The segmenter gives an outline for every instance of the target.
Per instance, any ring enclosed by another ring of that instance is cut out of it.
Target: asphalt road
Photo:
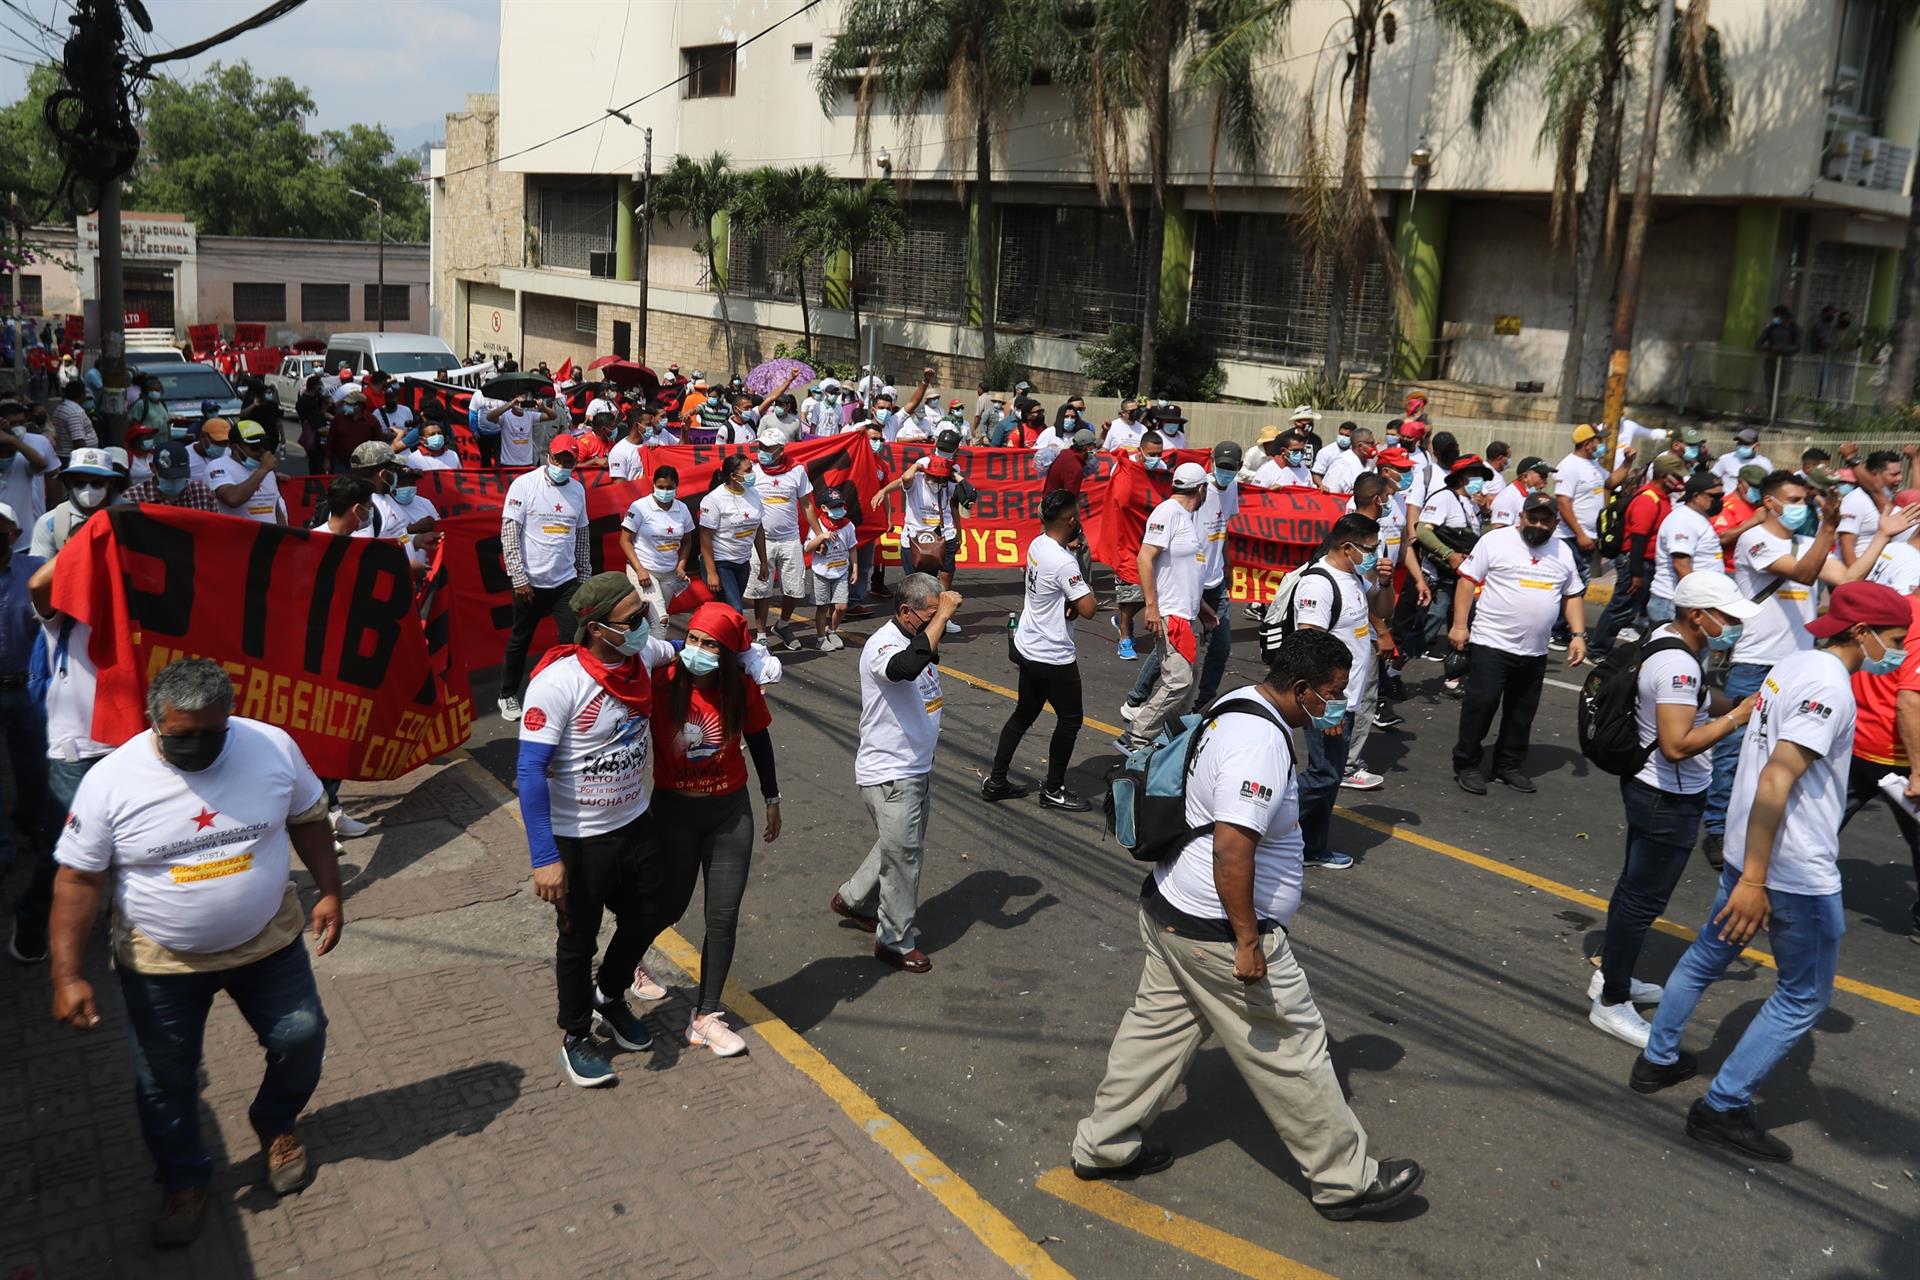
[[[1760,1114],[1798,1153],[1790,1166],[1753,1166],[1685,1138],[1682,1119],[1707,1077],[1647,1099],[1625,1088],[1633,1051],[1587,1025],[1585,991],[1605,912],[1342,817],[1335,843],[1360,859],[1347,873],[1313,871],[1291,939],[1330,1028],[1336,1065],[1377,1154],[1415,1156],[1429,1170],[1424,1190],[1394,1221],[1329,1224],[1311,1210],[1299,1172],[1218,1046],[1207,1047],[1154,1129],[1177,1153],[1173,1168],[1123,1187],[1147,1203],[1238,1238],[1209,1245],[1244,1274],[1287,1274],[1272,1254],[1352,1280],[1414,1276],[1911,1276],[1920,1250],[1920,1016],[1920,950],[1905,938],[1914,874],[1888,816],[1872,810],[1846,832],[1847,933],[1841,975],[1907,997],[1907,1008],[1847,991],[1766,1083]],[[1010,701],[949,677],[919,917],[932,974],[898,975],[870,958],[870,939],[828,914],[826,901],[872,840],[851,776],[859,699],[853,651],[794,654],[772,695],[787,831],[757,851],[734,974],[1068,1269],[1079,1276],[1230,1276],[1234,1271],[1047,1194],[1035,1179],[1066,1163],[1073,1125],[1086,1110],[1141,966],[1135,904],[1142,869],[1103,837],[1099,816],[1044,813],[1030,799],[988,806],[976,792]],[[1453,784],[1448,763],[1458,704],[1438,696],[1438,664],[1414,665],[1404,729],[1376,736],[1368,762],[1389,779],[1382,791],[1342,793],[1342,805],[1373,821],[1605,899],[1623,855],[1618,784],[1588,767],[1573,744],[1573,693],[1547,688],[1530,761],[1541,791],[1470,797]],[[945,669],[1010,686],[1002,628],[1019,595],[1016,574],[965,582],[967,634],[942,645]],[[1774,984],[1769,970],[1741,962],[1705,999],[1685,1041],[1711,1073]],[[1116,660],[1104,619],[1080,628],[1089,717],[1112,723],[1137,667]],[[1712,895],[1713,875],[1702,859],[1689,868],[1667,917],[1696,928]],[[1070,784],[1093,796],[1113,759],[1108,735],[1086,728]],[[491,716],[475,728],[474,755],[511,783],[511,728]],[[1016,771],[1038,783],[1051,719],[1042,717],[1016,757]],[[1653,933],[1639,973],[1661,981],[1685,942]],[[1242,637],[1227,686],[1256,677],[1250,637]],[[680,930],[698,940],[698,903]]]

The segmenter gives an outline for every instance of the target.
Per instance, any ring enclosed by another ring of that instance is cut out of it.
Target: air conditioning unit
[[[595,251],[589,253],[589,270],[592,277],[609,279],[615,277],[615,254],[611,252],[601,252]]]

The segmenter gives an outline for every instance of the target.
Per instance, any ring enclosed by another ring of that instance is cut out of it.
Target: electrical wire
[[[160,63],[188,59],[233,39],[247,32],[267,25],[291,13],[302,6],[307,0],[278,0],[258,13],[206,38],[161,54],[142,57],[130,69],[134,75],[145,75],[150,67]],[[0,0],[0,3],[12,4],[13,0]]]

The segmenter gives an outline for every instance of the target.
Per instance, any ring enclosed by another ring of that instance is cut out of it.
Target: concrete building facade
[[[784,16],[756,0],[633,0],[624,40],[585,41],[533,0],[502,0],[500,94],[474,96],[448,120],[448,148],[433,158],[434,307],[450,345],[552,362],[614,352],[718,372],[727,366],[718,299],[690,227],[656,220],[646,258],[650,312],[640,323],[637,173],[649,127],[656,174],[676,156],[727,152],[734,168],[819,164],[846,181],[891,175],[905,200],[909,238],[899,248],[811,273],[815,352],[852,361],[851,287],[887,370],[905,376],[930,352],[945,386],[966,385],[980,369],[977,273],[996,272],[996,327],[1029,342],[1028,364],[1072,382],[1080,343],[1139,317],[1157,280],[1163,314],[1198,326],[1223,355],[1230,396],[1265,401],[1280,375],[1319,365],[1327,300],[1293,231],[1307,102],[1320,102],[1343,68],[1341,0],[1295,0],[1284,45],[1258,68],[1274,124],[1265,154],[1247,170],[1211,153],[1212,104],[1175,84],[1166,245],[1159,263],[1146,262],[1144,221],[1096,198],[1071,99],[1042,76],[995,138],[995,225],[981,232],[950,171],[942,118],[874,119],[870,150],[857,142],[852,85],[822,106],[812,71],[839,31],[840,5],[819,5],[743,48],[740,42]],[[1830,305],[1870,335],[1890,322],[1920,117],[1920,31],[1872,0],[1753,0],[1713,6],[1735,98],[1727,144],[1690,163],[1663,137],[1631,394],[1672,400],[1694,356],[1749,353],[1774,304],[1789,305],[1805,326]],[[1404,0],[1396,39],[1377,52],[1366,151],[1378,211],[1397,247],[1413,307],[1399,313],[1382,263],[1366,275],[1350,308],[1346,350],[1351,366],[1501,388],[1531,383],[1555,394],[1568,338],[1571,251],[1550,235],[1554,156],[1539,140],[1539,87],[1516,87],[1482,132],[1467,122],[1478,62],[1445,32],[1430,0]],[[769,236],[746,236],[716,225],[742,369],[801,339],[801,309]],[[1582,389],[1597,392],[1612,301],[1611,266],[1596,283]],[[1630,190],[1644,90],[1643,67],[1629,88],[1622,187]],[[1574,0],[1523,0],[1530,22],[1565,19]]]

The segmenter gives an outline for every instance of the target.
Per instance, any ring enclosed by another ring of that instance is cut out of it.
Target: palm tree
[[[823,250],[828,253],[844,252],[856,267],[861,250],[869,245],[896,246],[906,238],[898,198],[892,182],[875,178],[858,185],[840,185],[830,192],[814,229]],[[857,277],[848,289],[856,364],[861,350],[861,328]]]
[[[652,205],[670,225],[676,214],[694,226],[697,251],[704,257],[712,285],[718,297],[730,371],[739,367],[729,309],[726,273],[719,265],[719,250],[714,233],[714,223],[721,214],[730,214],[738,203],[741,176],[732,169],[728,155],[718,151],[701,161],[677,154],[668,170],[653,184]]]
[[[1174,61],[1186,58],[1181,87],[1211,98],[1212,128],[1210,166],[1217,162],[1223,136],[1231,158],[1245,168],[1255,168],[1267,138],[1268,118],[1254,74],[1254,57],[1280,43],[1292,0],[1096,0],[1072,14],[1068,54],[1058,69],[1077,103],[1076,122],[1086,146],[1094,183],[1103,201],[1119,190],[1130,228],[1132,224],[1132,163],[1136,129],[1143,124],[1150,171],[1150,205],[1145,248],[1149,285],[1140,327],[1139,392],[1152,389],[1161,304],[1159,295],[1169,173]]]
[[[968,185],[970,142],[975,249],[980,287],[980,328],[984,357],[993,357],[996,272],[992,163],[993,139],[1020,109],[1056,31],[1059,0],[848,0],[842,29],[814,72],[822,110],[833,116],[850,82],[855,82],[855,127],[863,155],[870,146],[874,108],[881,103],[905,132],[897,151],[912,154],[915,121],[936,98],[944,113],[945,159],[957,188]]]
[[[1484,132],[1508,90],[1525,81],[1537,87],[1543,112],[1535,148],[1555,154],[1550,234],[1555,245],[1570,239],[1574,246],[1574,282],[1569,301],[1568,342],[1561,379],[1559,418],[1569,422],[1577,412],[1587,326],[1594,303],[1592,295],[1600,262],[1612,254],[1614,222],[1620,195],[1621,146],[1636,48],[1651,43],[1659,0],[1580,0],[1561,21],[1522,30],[1490,54],[1477,79],[1468,120],[1476,133]],[[1669,45],[1666,99],[1673,109],[1680,159],[1689,164],[1725,143],[1730,131],[1731,93],[1719,32],[1708,24],[1708,0],[1692,0]],[[1583,148],[1586,156],[1584,184],[1577,177]]]
[[[777,265],[794,276],[802,315],[803,336],[810,355],[814,350],[807,276],[809,266],[820,258],[822,251],[818,225],[833,190],[839,185],[823,166],[816,164],[802,167],[782,168],[765,166],[744,174],[738,202],[739,225],[744,232],[767,227],[785,232],[786,244]]]

